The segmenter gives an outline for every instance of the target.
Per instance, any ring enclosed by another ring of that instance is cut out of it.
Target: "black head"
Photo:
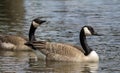
[[[98,34],[94,31],[93,27],[89,26],[85,26],[81,29],[85,32],[84,33],[86,36],[91,35],[96,35]]]
[[[33,26],[37,28],[38,26],[47,21],[43,20],[39,19],[41,18],[37,18],[32,21]]]

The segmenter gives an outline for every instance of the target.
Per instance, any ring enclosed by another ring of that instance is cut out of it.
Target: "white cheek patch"
[[[34,27],[38,27],[40,25],[34,21],[32,22]]]
[[[84,27],[84,32],[86,36],[91,35],[92,35],[90,31],[87,27]]]

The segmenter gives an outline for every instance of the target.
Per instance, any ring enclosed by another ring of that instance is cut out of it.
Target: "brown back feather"
[[[50,43],[52,42],[38,41],[40,42],[35,42],[32,44],[42,52],[42,53],[47,55],[48,54],[59,54],[60,55],[73,57],[78,56],[76,55],[80,54],[85,52],[83,50],[79,50],[80,48],[79,46],[79,48],[76,46],[71,45],[67,44],[59,43],[52,43],[54,42]],[[41,50],[41,48],[42,48],[42,49]]]
[[[23,38],[18,36],[12,35],[2,35],[4,36],[0,36],[0,41],[2,42],[11,43],[16,45],[21,44],[23,44],[27,41]]]

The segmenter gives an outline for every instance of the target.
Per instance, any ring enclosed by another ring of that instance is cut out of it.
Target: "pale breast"
[[[1,43],[0,46],[1,49],[7,49],[5,50],[14,49],[17,47],[13,44],[4,42],[5,43]]]

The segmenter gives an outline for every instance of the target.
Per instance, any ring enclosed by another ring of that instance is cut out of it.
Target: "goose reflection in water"
[[[53,72],[62,73],[97,73],[99,65],[98,63],[86,63],[80,62],[82,63],[74,62],[56,62],[48,61],[46,62],[42,60],[37,61],[39,62],[36,62],[32,63],[34,62],[29,62],[29,64],[30,64],[28,69],[26,70],[33,72],[52,72],[55,73]]]

